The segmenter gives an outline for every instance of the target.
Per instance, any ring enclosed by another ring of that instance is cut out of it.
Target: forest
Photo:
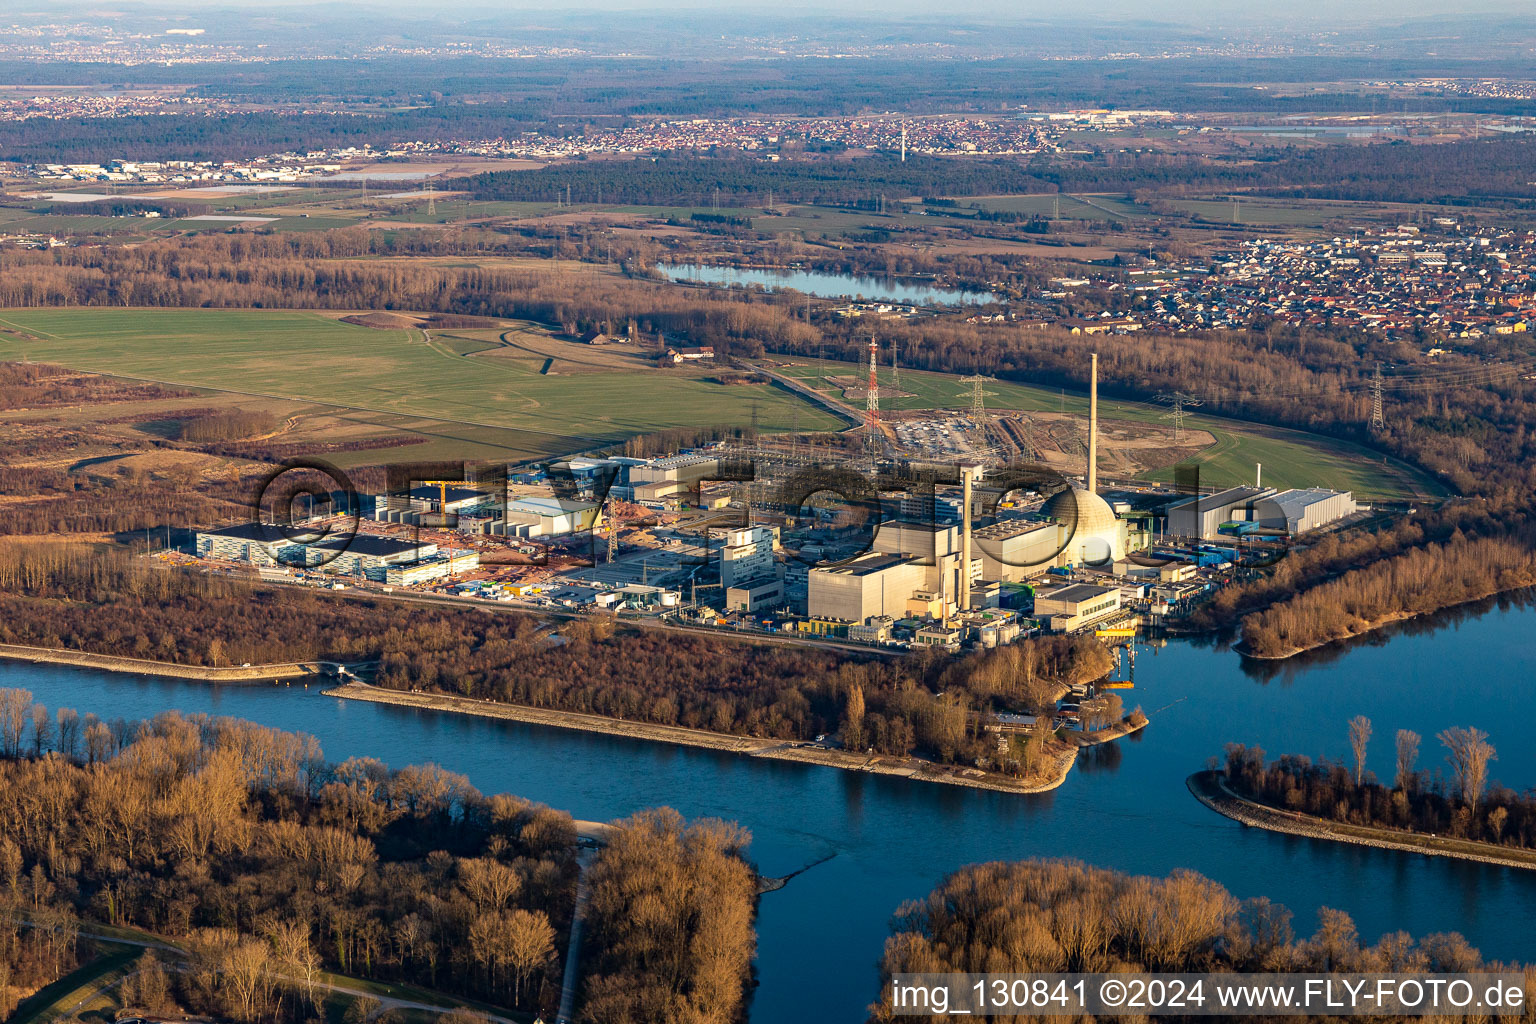
[[[733,823],[710,820],[687,823],[673,810],[647,811],[618,823],[620,828],[597,857],[591,872],[583,1015],[592,1024],[650,1024],[655,1021],[726,1022],[740,1020],[750,983],[755,937],[752,926],[759,879],[742,857],[751,835]],[[673,936],[689,936],[687,943],[674,940]]]
[[[1267,764],[1262,748],[1230,743],[1225,749],[1224,773],[1228,786],[1239,795],[1270,806],[1348,824],[1393,829],[1493,843],[1525,849],[1536,848],[1536,795],[1490,784],[1490,764],[1498,756],[1486,733],[1470,727],[1449,727],[1435,736],[1445,751],[1446,770],[1431,772],[1417,767],[1422,737],[1409,730],[1398,730],[1394,738],[1395,772],[1390,785],[1381,783],[1364,767],[1373,729],[1370,721],[1359,715],[1349,723],[1351,761],[1317,761],[1301,755],[1285,755]]]
[[[557,1004],[578,868],[575,827],[569,815],[508,795],[483,796],[463,777],[431,764],[393,768],[368,757],[327,764],[314,738],[231,719],[168,712],[138,724],[47,708],[22,689],[0,689],[0,1003],[7,1016],[21,995],[62,975],[77,962],[79,934],[93,924],[140,929],[176,940],[176,952],[154,951],[124,995],[130,1006],[153,1015],[182,1009],[244,1024],[297,1024],[321,1017],[329,970],[354,978],[410,984],[496,1006],[549,1014]],[[750,974],[757,877],[742,855],[751,837],[732,824],[691,822],[664,808],[619,823],[613,841],[593,859],[591,908],[582,952],[587,972],[578,1013],[589,1024],[642,1024],[656,1006],[700,1024],[738,1021]],[[672,909],[666,920],[642,912],[653,903]]]
[[[149,996],[148,1012],[166,1012],[174,1004],[239,1022],[306,1021],[315,1015],[321,970],[378,980],[406,982],[508,1006],[547,1007],[558,994],[557,940],[568,931],[575,873],[575,830],[569,816],[511,796],[482,796],[462,777],[432,765],[391,768],[368,758],[327,765],[314,738],[237,721],[168,712],[142,723],[108,722],[64,708],[52,713],[24,690],[0,690],[0,863],[10,915],[24,921],[42,909],[77,921],[140,929],[184,941],[193,952],[187,964],[164,963],[173,978]]]
[[[1295,936],[1292,911],[1263,897],[1239,900],[1221,885],[1194,872],[1180,869],[1165,877],[1135,876],[1058,859],[974,864],[949,875],[924,899],[907,902],[896,912],[880,963],[880,997],[871,1005],[871,1024],[911,1019],[892,1012],[889,980],[897,973],[1164,972],[1463,972],[1485,969],[1525,970],[1527,990],[1536,978],[1530,969],[1487,964],[1459,933],[1439,933],[1416,939],[1404,931],[1387,933],[1375,945],[1365,945],[1348,913],[1322,907],[1316,932],[1306,939]],[[1020,1015],[1002,1018],[1012,1022],[1048,1022],[1061,1017]],[[1344,1020],[1337,1018],[1294,1016],[1285,1020]]]
[[[1459,535],[1446,542],[1412,548],[1320,583],[1243,618],[1242,641],[1244,652],[1259,659],[1280,657],[1363,633],[1386,623],[1489,597],[1506,591],[1536,585],[1536,536],[1529,526],[1507,536],[1472,539]]]
[[[461,611],[405,605],[380,597],[347,597],[306,590],[268,588],[148,566],[119,551],[11,538],[0,543],[0,643],[53,647],[195,665],[235,665],[317,660],[376,661],[376,684],[397,689],[417,688],[527,705],[762,737],[805,740],[843,730],[851,746],[902,756],[916,752],[936,760],[1020,772],[1024,766],[999,762],[995,742],[975,714],[999,710],[1037,711],[1049,707],[1067,686],[1100,678],[1111,669],[1109,654],[1092,638],[1047,637],[958,659],[926,653],[897,661],[807,648],[739,642],[618,625],[611,619],[580,619],[561,626],[562,645],[547,642],[548,623],[529,613],[465,614]]]

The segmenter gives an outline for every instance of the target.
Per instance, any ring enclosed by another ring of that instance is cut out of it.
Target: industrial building
[[[301,543],[287,538],[278,527],[268,524],[241,524],[216,530],[198,532],[195,536],[195,551],[199,557],[267,566],[279,563],[299,567],[321,567],[330,572],[357,574],[377,570],[380,579],[386,567],[409,564],[436,556],[436,544],[398,540],[365,534],[348,534],[318,539],[312,543]]]
[[[1015,582],[1031,578],[1056,565],[1065,543],[1063,526],[1059,523],[1017,519],[1000,521],[973,531],[974,550],[980,555],[982,565],[981,576],[988,580]]]
[[[808,574],[807,609],[809,618],[861,623],[873,616],[906,617],[908,600],[923,587],[926,569],[911,556],[885,553],[869,553],[842,565],[811,569]]]
[[[1059,632],[1072,630],[1117,611],[1121,606],[1121,590],[1116,587],[1104,587],[1078,583],[1039,589],[1035,597],[1035,617],[1049,622],[1051,630]]]
[[[727,610],[752,614],[779,607],[784,603],[784,588],[781,580],[769,577],[729,586],[725,593],[725,601]]]
[[[772,577],[775,572],[774,551],[777,546],[778,534],[774,528],[753,526],[742,529],[734,529],[727,532],[720,547],[719,562],[720,583],[726,588],[755,579]]]
[[[271,566],[278,561],[277,552],[291,544],[277,527],[268,524],[247,523],[218,529],[198,532],[195,536],[195,551],[199,557],[226,561],[247,563],[259,566]]]
[[[632,499],[637,502],[662,501],[691,492],[702,480],[715,478],[719,471],[719,461],[716,457],[697,454],[686,454],[655,460],[645,465],[630,465],[628,475]]]
[[[1283,531],[1293,536],[1328,525],[1353,514],[1359,510],[1351,492],[1340,492],[1317,488],[1287,490],[1261,499],[1254,504],[1253,518],[1262,528]]]
[[[1204,540],[1219,539],[1221,525],[1234,521],[1253,521],[1256,502],[1276,494],[1274,487],[1237,486],[1209,495],[1198,495],[1175,502],[1166,507],[1167,533],[1171,536]]]
[[[452,551],[448,555],[435,557],[412,563],[397,563],[385,565],[382,569],[371,569],[364,572],[369,578],[380,579],[389,586],[410,586],[448,577],[456,574],[475,570],[479,564],[479,554],[472,551]]]
[[[431,558],[437,554],[437,545],[362,534],[323,539],[313,544],[293,546],[283,551],[284,560],[295,565],[320,566],[332,573],[367,575],[371,570],[378,570],[381,575],[387,566],[407,564]]]
[[[526,496],[509,501],[505,511],[505,535],[524,538],[559,536],[591,529],[597,524],[600,507],[597,503],[541,496]]]
[[[852,624],[848,627],[847,637],[850,641],[873,644],[880,644],[889,639],[895,621],[889,616],[874,616],[862,623]]]
[[[1127,525],[1117,517],[1106,501],[1093,490],[1096,474],[1091,471],[1089,489],[1070,488],[1055,495],[1046,502],[1041,513],[1061,526],[1062,535],[1058,565],[1108,565],[1125,556],[1128,546]]]
[[[947,556],[959,554],[961,528],[955,525],[911,520],[897,520],[880,524],[876,530],[871,550],[878,553],[897,554],[909,554],[925,561],[934,561]]]

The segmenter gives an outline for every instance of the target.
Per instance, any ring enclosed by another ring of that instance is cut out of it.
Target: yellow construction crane
[[[422,482],[428,485],[437,485],[440,489],[440,502],[437,514],[438,522],[428,525],[435,525],[446,529],[449,524],[448,512],[446,507],[447,503],[446,489],[451,483],[455,486],[463,485],[465,481],[429,480]]]

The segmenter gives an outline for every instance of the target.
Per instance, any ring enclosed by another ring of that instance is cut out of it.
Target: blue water
[[[1185,779],[1228,741],[1258,742],[1268,751],[1344,758],[1348,718],[1365,713],[1376,725],[1369,766],[1389,777],[1394,730],[1409,727],[1424,736],[1420,766],[1435,769],[1443,758],[1433,734],[1453,724],[1483,727],[1499,750],[1493,776],[1520,790],[1536,782],[1536,751],[1525,737],[1536,710],[1528,656],[1536,609],[1503,603],[1385,632],[1376,639],[1292,664],[1264,679],[1229,651],[1180,641],[1141,656],[1128,704],[1141,703],[1152,715],[1151,726],[1131,738],[1088,752],[1065,785],[1050,795],[1022,797],[558,730],[333,699],[300,687],[218,687],[16,663],[0,664],[0,686],[25,686],[46,704],[136,719],[169,708],[232,715],[318,736],[331,759],[370,754],[395,765],[431,761],[464,773],[484,792],[510,791],[592,819],[614,818],[656,804],[739,821],[754,833],[751,853],[765,875],[783,874],[830,854],[832,858],[761,899],[757,991],[751,1014],[757,1024],[859,1020],[876,987],[876,963],[891,915],[903,900],[921,897],[947,872],[970,862],[1038,856],[1074,857],[1096,865],[1159,875],[1186,866],[1218,880],[1240,897],[1266,895],[1294,909],[1298,932],[1311,932],[1319,905],[1352,913],[1366,942],[1392,930],[1462,932],[1489,957],[1536,962],[1536,940],[1527,923],[1536,904],[1536,873],[1309,840],[1245,828],[1205,809],[1186,790]]]
[[[760,286],[770,291],[788,289],[819,297],[840,298],[861,298],[866,300],[926,306],[986,304],[997,300],[992,293],[941,288],[928,283],[891,278],[833,274],[813,271],[748,269],[691,264],[658,264],[657,269],[674,281],[698,281],[710,284]]]

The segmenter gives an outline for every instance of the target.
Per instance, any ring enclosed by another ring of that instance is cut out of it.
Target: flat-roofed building
[[[958,525],[910,520],[896,520],[882,524],[877,528],[871,550],[876,553],[908,555],[923,561],[931,562],[946,555],[956,554],[961,550]]]
[[[524,496],[509,502],[506,509],[505,522],[506,535],[524,537],[546,537],[563,535],[591,529],[596,523],[600,507],[597,503],[541,496]]]
[[[633,465],[629,467],[628,478],[635,501],[662,500],[689,492],[702,480],[716,477],[719,472],[719,461],[717,457],[698,454],[684,454],[655,460],[644,465]]]
[[[1221,525],[1230,521],[1251,519],[1257,502],[1276,493],[1273,487],[1237,486],[1208,495],[1197,495],[1174,502],[1166,507],[1168,535],[1172,536],[1205,540],[1219,539]]]
[[[781,580],[769,576],[753,580],[748,580],[727,587],[725,592],[726,610],[742,612],[750,614],[782,606],[784,602],[784,588]]]
[[[266,566],[275,565],[277,552],[291,544],[276,526],[256,523],[244,523],[232,526],[197,532],[194,539],[196,555],[204,558]]]
[[[1058,523],[1030,520],[1005,520],[972,530],[972,555],[979,555],[982,565],[982,579],[1015,582],[1036,576],[1059,563],[1064,544],[1063,530]]]
[[[363,534],[348,537],[344,536],[324,539],[313,544],[297,545],[284,551],[285,558],[293,563],[322,567],[325,571],[344,574],[367,573],[371,570],[382,570],[391,565],[402,565],[432,558],[438,553],[437,545],[432,543],[419,543]]]
[[[448,577],[455,574],[472,571],[479,567],[479,555],[475,551],[454,551],[447,555],[439,556],[415,562],[390,564],[374,569],[365,570],[365,575],[378,579],[392,586],[410,586]]]
[[[1076,583],[1041,589],[1036,592],[1034,613],[1036,618],[1049,621],[1051,629],[1058,632],[1071,630],[1117,611],[1121,606],[1121,590],[1117,587],[1104,587],[1088,584]]]
[[[742,529],[734,529],[727,532],[720,549],[719,570],[721,583],[728,588],[741,581],[770,576],[775,571],[773,554],[777,537],[776,531],[770,527],[753,526]]]
[[[873,616],[905,616],[907,599],[922,587],[925,575],[923,566],[909,556],[876,552],[864,555],[842,565],[814,568],[808,572],[807,611],[810,618],[862,622]]]
[[[895,620],[888,616],[875,616],[862,623],[849,625],[847,637],[852,641],[873,644],[880,644],[889,638]]]
[[[1355,513],[1359,509],[1351,493],[1317,488],[1287,490],[1264,498],[1254,504],[1254,519],[1265,529],[1283,530],[1293,536],[1328,525]]]

